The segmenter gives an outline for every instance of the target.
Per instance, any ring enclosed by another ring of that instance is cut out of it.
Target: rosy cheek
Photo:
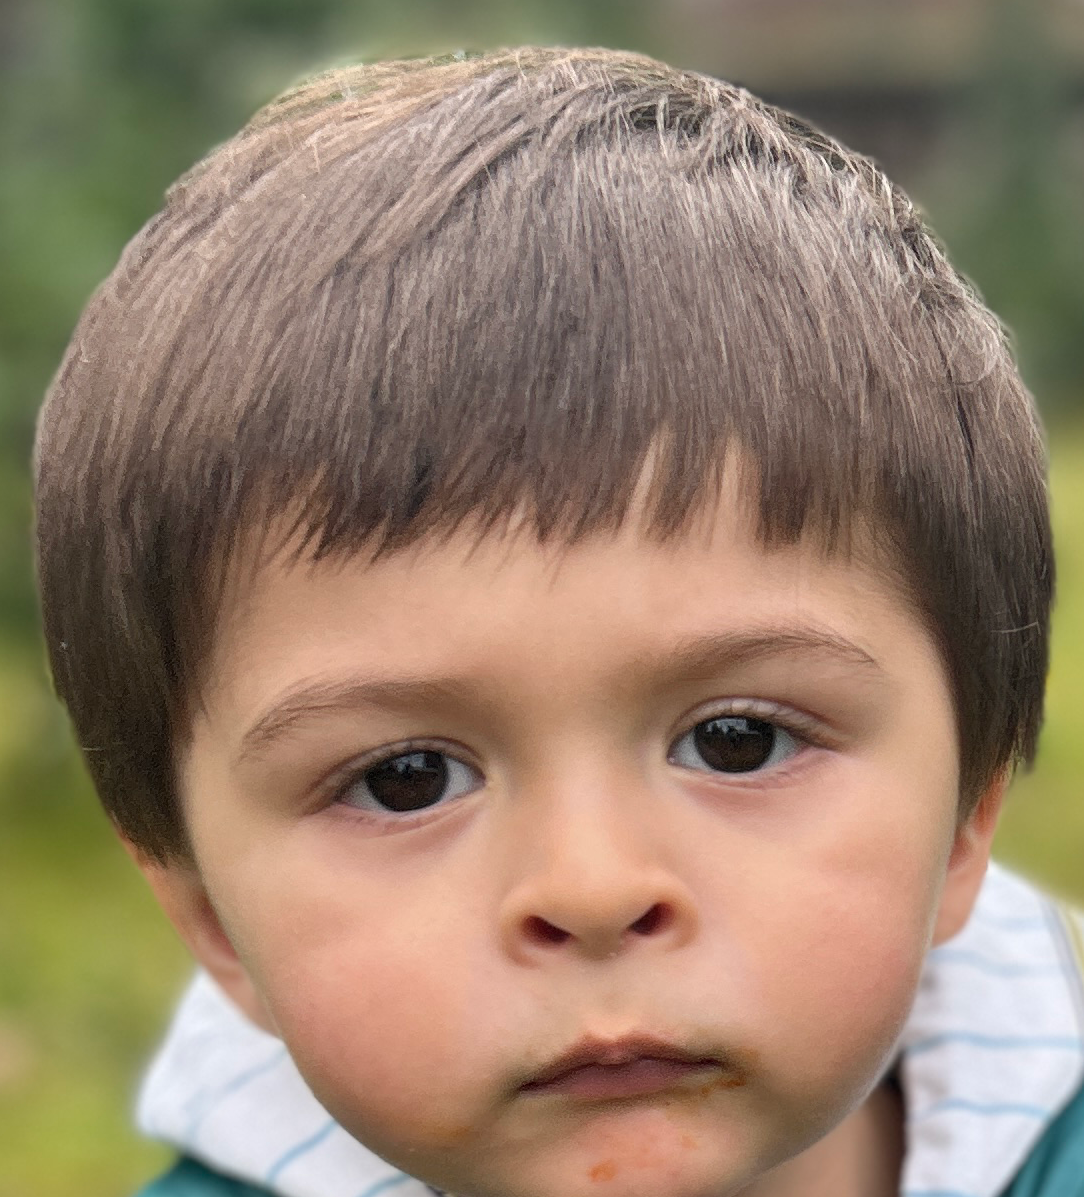
[[[379,946],[368,944],[368,949],[331,949],[307,959],[305,984],[268,982],[280,996],[272,1011],[300,1070],[318,1097],[339,1121],[364,1140],[397,1145],[399,1150],[438,1150],[460,1145],[472,1133],[466,1118],[472,1107],[472,1094],[484,1086],[476,1053],[484,1037],[484,1003],[475,1004],[451,982],[451,972],[433,967],[431,961],[387,953],[382,962]],[[344,967],[342,960],[359,961],[358,966]]]
[[[782,995],[782,1006],[777,1012],[780,1025],[786,1026],[795,1051],[807,1057],[803,1071],[810,1083],[839,1084],[850,1077],[852,1085],[862,1089],[894,1044],[910,1009],[923,959],[921,934],[900,934],[891,923],[865,917],[848,923],[843,918],[823,924],[835,928],[832,934],[808,941],[800,974],[784,969],[776,991]]]

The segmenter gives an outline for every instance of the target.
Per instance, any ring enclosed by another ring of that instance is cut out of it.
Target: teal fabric
[[[170,1171],[140,1191],[137,1197],[268,1197],[269,1190],[260,1189],[241,1181],[225,1177],[208,1169],[197,1161],[184,1157]]]
[[[1068,1106],[1050,1126],[1034,1151],[1005,1193],[1003,1197],[1084,1197],[1084,1089],[1082,1089]]]

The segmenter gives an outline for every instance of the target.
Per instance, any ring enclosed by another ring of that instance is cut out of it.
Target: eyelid
[[[777,726],[792,736],[803,746],[833,747],[835,740],[826,722],[800,709],[770,700],[740,697],[706,701],[684,718],[669,743],[671,751],[680,739],[701,723],[714,718],[730,716],[748,716]]]
[[[484,782],[485,776],[481,768],[472,758],[472,754],[462,745],[451,741],[425,737],[415,737],[382,745],[352,758],[332,771],[316,786],[323,806],[338,805],[349,809],[363,817],[368,813],[378,820],[380,816],[340,801],[342,793],[372,768],[387,761],[415,752],[433,752],[446,756],[471,770]],[[443,802],[416,812],[417,816],[432,815],[445,806]],[[398,824],[407,823],[411,815],[396,815],[393,820]]]

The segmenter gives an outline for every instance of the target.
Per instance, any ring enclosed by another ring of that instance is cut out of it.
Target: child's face
[[[757,545],[728,493],[711,528],[660,546],[632,527],[565,549],[542,549],[527,534],[419,545],[374,563],[268,564],[223,621],[207,694],[182,764],[182,787],[199,876],[175,864],[151,877],[189,941],[238,1001],[285,1040],[318,1098],[359,1139],[406,1170],[460,1194],[553,1196],[723,1197],[815,1140],[863,1100],[889,1060],[930,941],[953,932],[981,877],[988,835],[982,816],[958,830],[955,717],[941,662],[929,637],[890,583],[860,565],[822,558],[809,545],[767,551]]]

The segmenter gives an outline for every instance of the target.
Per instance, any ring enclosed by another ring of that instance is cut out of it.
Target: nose
[[[634,829],[631,817],[605,818],[601,812],[581,809],[574,817],[552,819],[547,829],[534,826],[517,865],[516,879],[508,889],[500,911],[501,933],[506,952],[522,964],[540,964],[558,957],[605,959],[640,949],[680,948],[695,935],[698,923],[696,902],[691,892],[668,862],[652,826]]]

